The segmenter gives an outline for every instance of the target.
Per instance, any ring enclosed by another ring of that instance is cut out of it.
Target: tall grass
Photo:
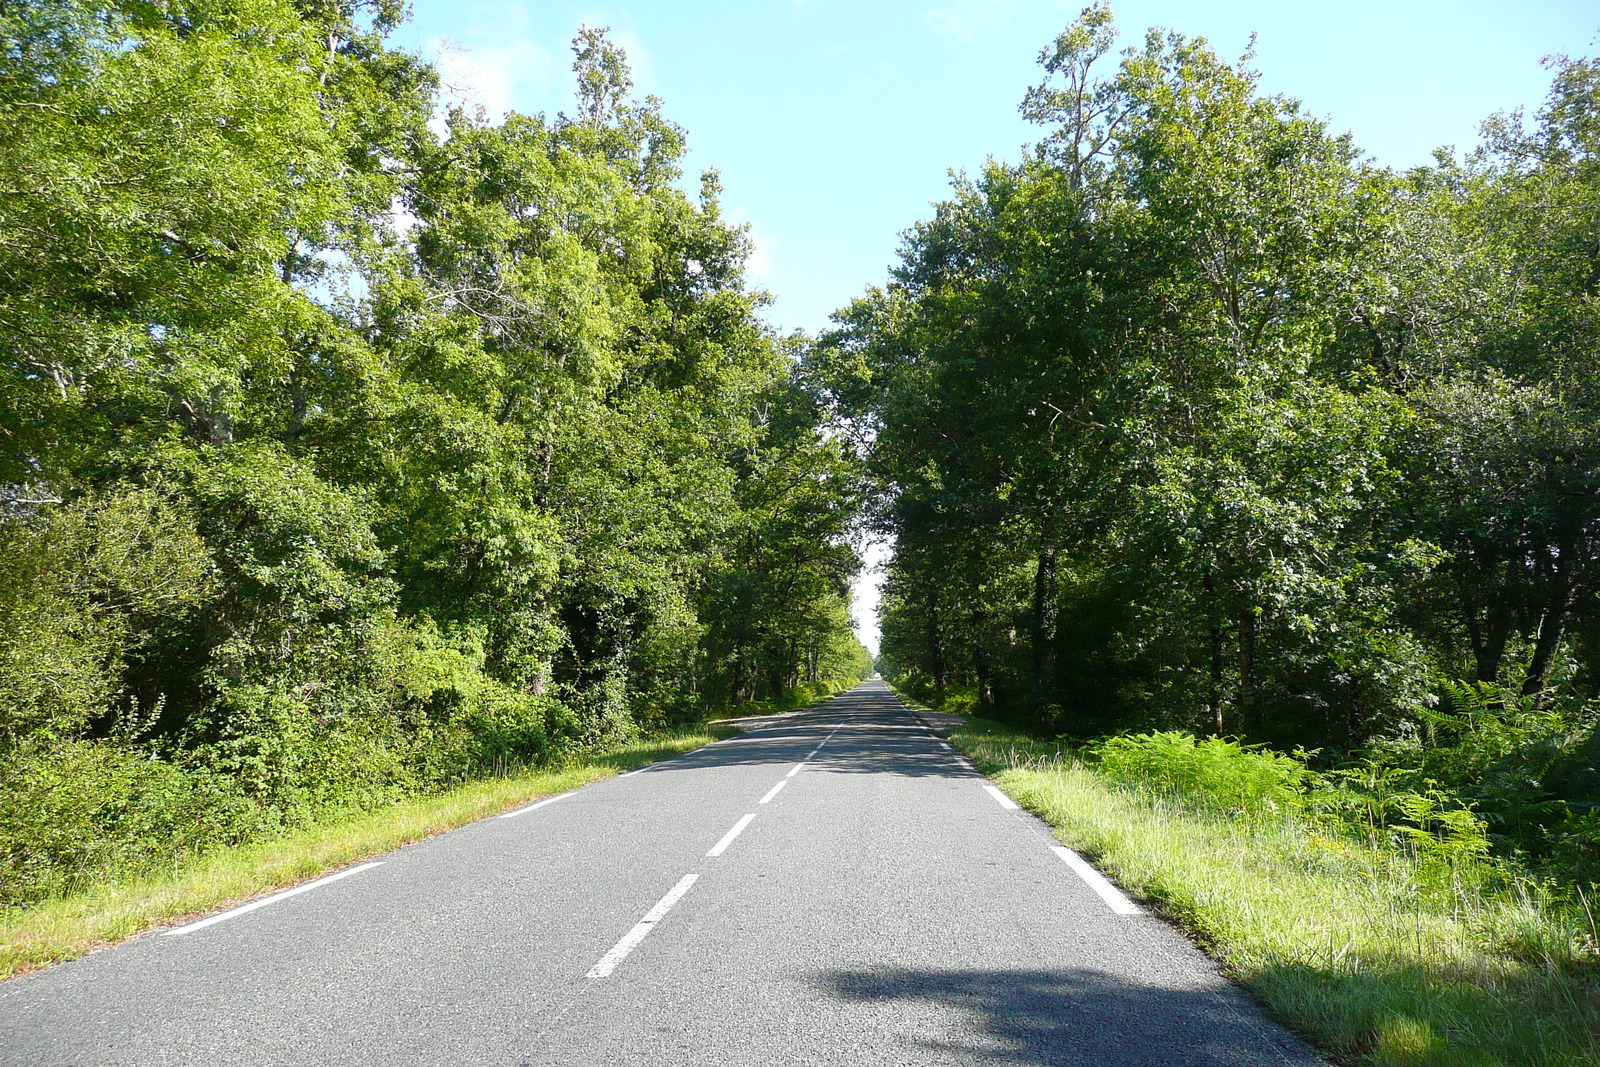
[[[708,744],[723,735],[698,730],[646,738],[585,754],[558,768],[508,767],[504,776],[475,780],[435,796],[409,799],[378,810],[352,813],[346,818],[326,817],[314,826],[239,847],[179,859],[159,869],[115,875],[90,888],[30,905],[0,910],[0,980],[48,964],[65,961],[166,923],[235,904],[549,795],[562,792]]]
[[[1023,806],[1048,820],[1064,843],[1093,857],[1121,883],[1184,926],[1275,1015],[1342,1062],[1377,1065],[1591,1067],[1600,1062],[1600,942],[1590,894],[1523,876],[1491,861],[1473,845],[1474,835],[1444,804],[1391,826],[1351,819],[1348,798],[1326,802],[1297,792],[1298,763],[1282,756],[1167,736],[1148,744],[1104,743],[1096,766],[1084,755],[1009,733],[998,725],[973,720],[952,739]]]

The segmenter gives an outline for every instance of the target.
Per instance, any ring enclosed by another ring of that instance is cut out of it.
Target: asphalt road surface
[[[827,704],[720,743],[397,851],[296,890],[0,984],[0,1064],[563,1065],[819,1065],[834,1064],[1313,1065],[1321,1062],[1228,983],[1182,936],[1132,904],[996,791],[875,681]]]

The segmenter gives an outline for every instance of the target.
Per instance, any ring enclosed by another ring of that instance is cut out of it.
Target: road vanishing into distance
[[[993,787],[877,681],[810,711],[772,719],[747,734],[450,832],[275,896],[0,984],[0,1063],[7,1065],[571,1065],[575,1064],[732,1065],[1070,1064],[1075,1065],[1313,1065],[1321,1062],[1235,988],[1179,933],[1135,906]]]

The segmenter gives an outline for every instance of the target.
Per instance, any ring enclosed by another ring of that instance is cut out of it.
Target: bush
[[[1169,731],[1137,735],[1121,735],[1103,740],[1089,749],[1102,771],[1116,780],[1176,794],[1211,809],[1252,813],[1297,809],[1303,806],[1305,790],[1314,777],[1301,760],[1222,738],[1199,740],[1184,731]]]
[[[1261,818],[1290,813],[1303,815],[1337,834],[1361,840],[1376,849],[1394,849],[1409,857],[1418,886],[1446,897],[1498,876],[1488,858],[1489,844],[1484,821],[1462,798],[1431,783],[1415,789],[1400,783],[1397,772],[1383,770],[1370,759],[1355,767],[1318,775],[1305,766],[1304,752],[1291,756],[1221,738],[1198,739],[1187,733],[1174,731],[1112,737],[1090,747],[1088,753],[1106,776],[1116,782],[1166,794],[1195,809]]]
[[[10,751],[0,765],[0,792],[7,800],[0,808],[0,905],[15,906],[75,890],[122,872],[148,869],[218,844],[234,843],[262,830],[262,811],[228,781],[198,769],[186,770],[145,754],[103,742],[74,741],[45,747],[26,746]]]
[[[957,714],[971,714],[977,709],[979,702],[977,688],[972,686],[947,686],[942,694],[930,676],[919,674],[907,674],[893,680],[894,688],[918,703],[936,710]]]
[[[213,595],[209,556],[186,511],[152,490],[89,494],[76,502],[26,516],[0,514],[0,748],[29,739],[75,737],[114,708],[124,695],[124,665],[149,645],[156,628],[186,617]]]

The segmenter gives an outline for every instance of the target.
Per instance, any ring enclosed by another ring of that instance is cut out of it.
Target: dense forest
[[[862,496],[861,465],[797,365],[798,342],[774,335],[744,274],[748,237],[719,213],[716,172],[683,192],[684,133],[653,99],[634,99],[625,56],[600,29],[575,39],[576,114],[486,117],[444,104],[434,69],[384,42],[403,13],[397,0],[6,0],[0,4],[0,810],[0,906],[68,889],[112,865],[170,858],[677,724],[826,678],[859,679],[871,668],[849,625],[847,584],[860,565],[847,535]]]
[[[1402,172],[1379,166],[1292,99],[1262,92],[1250,55],[1229,63],[1202,40],[1157,30],[1118,55],[1109,8],[1093,6],[1041,55],[1044,78],[1021,105],[1041,138],[1016,166],[992,162],[908,233],[890,283],[855,300],[807,356],[807,373],[826,394],[841,437],[855,441],[880,489],[872,521],[894,545],[884,596],[882,669],[914,693],[1074,739],[1154,729],[1239,738],[1335,767],[1360,761],[1368,780],[1424,793],[1443,785],[1452,803],[1480,813],[1503,850],[1600,879],[1600,371],[1600,62],[1555,56],[1548,100],[1534,115],[1500,114],[1485,122],[1481,147]]]

